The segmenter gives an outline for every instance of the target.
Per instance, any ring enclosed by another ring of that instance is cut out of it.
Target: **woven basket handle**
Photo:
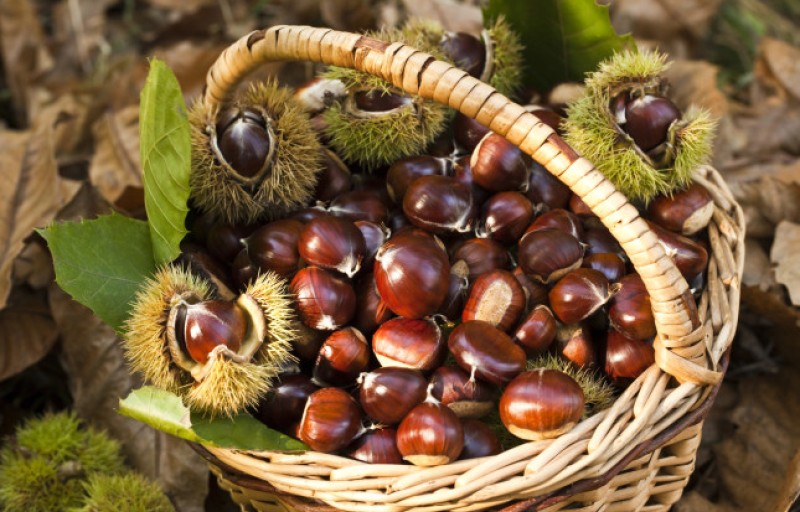
[[[712,385],[721,379],[721,373],[709,368],[709,360],[699,340],[703,332],[697,315],[695,303],[685,280],[636,209],[589,161],[581,157],[542,121],[489,86],[450,64],[401,43],[389,43],[357,34],[304,26],[275,26],[268,29],[255,31],[237,41],[223,52],[209,71],[203,100],[212,112],[231,99],[236,86],[259,65],[269,61],[292,60],[310,61],[360,70],[380,77],[409,93],[450,106],[508,139],[568,186],[601,220],[619,242],[649,291],[658,333],[654,344],[658,367],[683,382]]]

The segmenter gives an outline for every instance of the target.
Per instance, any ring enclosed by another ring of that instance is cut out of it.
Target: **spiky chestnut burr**
[[[367,170],[390,164],[404,157],[421,153],[445,128],[447,108],[433,101],[427,101],[416,95],[408,95],[376,76],[346,68],[331,67],[323,74],[323,78],[343,82],[347,93],[335,101],[322,114],[325,121],[324,133],[334,151],[346,161],[354,163]],[[402,41],[412,46],[440,57],[436,47],[425,44],[422,38],[409,35],[397,29],[386,29],[371,36],[387,41]]]
[[[136,473],[130,472],[120,475],[95,475],[85,483],[86,497],[82,507],[70,512],[96,512],[113,510],[117,512],[174,512],[175,510],[170,501],[157,484]]]
[[[292,340],[296,337],[294,314],[284,280],[270,272],[259,275],[235,301],[218,301],[208,283],[181,267],[168,266],[159,270],[154,277],[146,281],[137,294],[131,315],[125,325],[124,343],[127,359],[132,369],[140,373],[152,384],[180,395],[191,408],[204,412],[211,416],[224,415],[230,416],[247,407],[254,406],[269,388],[271,380],[287,362],[293,359],[289,352]]]
[[[592,162],[629,199],[646,203],[659,194],[669,194],[689,184],[695,169],[709,160],[715,124],[707,111],[692,107],[682,113],[665,97],[666,85],[661,76],[668,66],[665,55],[647,51],[618,53],[601,64],[599,70],[589,75],[586,81],[586,93],[567,108],[568,117],[562,125],[565,139],[572,147]]]
[[[228,223],[252,223],[258,220],[274,219],[307,203],[313,196],[318,175],[323,168],[321,146],[303,108],[292,98],[292,92],[272,81],[251,86],[235,103],[218,111],[209,110],[202,101],[196,102],[189,111],[192,143],[192,169],[190,177],[191,199],[200,210]]]

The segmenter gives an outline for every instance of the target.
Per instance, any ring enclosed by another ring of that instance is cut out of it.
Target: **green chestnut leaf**
[[[150,70],[140,98],[140,148],[143,171],[145,206],[149,222],[153,253],[157,264],[169,263],[180,254],[179,244],[186,234],[185,220],[188,210],[190,163],[191,152],[190,129],[184,100],[177,78],[163,61],[154,58],[150,63]]]
[[[232,418],[223,418],[207,419],[186,407],[178,396],[170,392],[150,386],[145,386],[131,392],[126,398],[120,400],[119,413],[147,424],[156,429],[189,441],[217,447],[247,450],[278,450],[285,451],[308,450],[307,446],[301,442],[267,427],[248,414],[242,413]]]
[[[89,308],[102,320],[120,332],[140,283],[154,272],[156,265],[151,244],[150,231],[146,222],[113,214],[95,219],[78,222],[55,223],[37,232],[46,239],[53,258],[57,284],[76,300]]]
[[[524,82],[543,93],[554,86],[565,81],[583,82],[585,72],[595,71],[599,63],[616,52],[636,47],[631,35],[618,36],[610,23],[608,7],[599,5],[593,0],[490,0],[483,12],[485,26],[502,14],[521,39],[524,49],[525,75]]]

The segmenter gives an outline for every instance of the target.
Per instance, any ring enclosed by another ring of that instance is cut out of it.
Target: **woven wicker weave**
[[[543,122],[490,87],[449,64],[400,43],[388,43],[355,34],[302,26],[278,26],[249,34],[225,50],[209,72],[204,100],[212,110],[227,102],[242,79],[264,61],[304,60],[357,69],[378,75],[401,89],[450,106],[477,120],[521,148],[579,195],[620,243],[649,291],[658,332],[654,345],[657,362],[630,385],[610,408],[594,415],[555,440],[529,442],[492,457],[455,462],[445,466],[422,468],[406,465],[371,465],[339,456],[316,453],[245,452],[207,447],[200,449],[235,500],[259,510],[280,511],[330,511],[333,507],[354,512],[453,511],[482,510],[503,505],[506,510],[667,510],[680,496],[694,465],[701,423],[724,373],[723,357],[731,343],[738,317],[740,285],[744,256],[744,215],[718,173],[708,166],[697,170],[694,178],[708,188],[717,204],[708,232],[711,251],[707,287],[696,305],[687,284],[633,205],[585,159],[580,157]]]

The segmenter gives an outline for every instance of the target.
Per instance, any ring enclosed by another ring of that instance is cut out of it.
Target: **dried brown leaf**
[[[770,254],[770,259],[775,266],[775,277],[776,281],[786,286],[792,303],[796,306],[800,305],[800,225],[787,221],[782,221],[777,226],[773,243]]]
[[[46,288],[54,279],[54,272],[52,264],[52,260],[49,252],[40,240],[35,239],[27,243],[14,262],[13,275],[13,281],[16,283],[23,283],[34,289],[39,289]]]
[[[327,0],[320,3],[320,12],[322,20],[326,26],[339,30],[361,32],[375,28],[376,18],[370,0]]]
[[[745,262],[742,282],[746,286],[752,286],[757,287],[763,291],[770,289],[775,283],[772,267],[769,257],[766,252],[757,241],[751,238],[745,239]]]
[[[717,86],[718,67],[706,61],[692,60],[675,60],[671,64],[665,75],[670,85],[670,98],[683,109],[691,105],[701,106],[709,110],[715,117],[720,118],[728,114],[730,107],[728,98]]]
[[[5,379],[22,371],[42,358],[49,352],[58,338],[58,332],[49,311],[45,295],[37,292],[27,291],[22,288],[15,288],[9,297],[7,308],[0,310],[0,380]]]
[[[91,160],[89,171],[90,180],[106,201],[128,212],[140,211],[144,203],[139,146],[139,108],[133,105],[118,111],[107,111],[96,121],[93,127],[96,148]]]
[[[428,18],[439,22],[446,30],[458,32],[458,31],[476,34],[480,32],[483,27],[481,10],[478,6],[454,0],[433,0],[422,2],[415,0],[402,0],[409,17]]]
[[[208,71],[227,45],[218,43],[202,43],[192,40],[185,40],[172,45],[155,49],[154,56],[165,61],[175,74],[185,98],[189,101],[199,96],[202,92],[206,82],[206,76]],[[273,67],[271,64],[266,67]]]
[[[17,122],[24,126],[28,123],[27,110],[30,87],[34,80],[53,66],[53,60],[48,50],[34,2],[23,0],[0,0],[0,52],[5,78],[12,97],[12,106]]]
[[[116,412],[119,400],[141,383],[128,372],[120,342],[113,330],[98,319],[88,309],[74,301],[54,284],[50,290],[50,303],[55,320],[61,332],[63,346],[62,364],[69,376],[69,385],[74,401],[74,408],[80,416],[95,424],[104,428],[122,443],[123,451],[132,466],[149,477],[158,481],[176,505],[180,512],[201,512],[207,491],[208,469],[200,457],[183,441],[160,432]]]
[[[106,38],[106,11],[116,2],[112,0],[62,0],[52,7],[53,32],[52,39],[57,49],[57,65],[66,72],[72,70],[87,73],[91,72],[98,56],[109,44]]]
[[[800,48],[776,39],[765,37],[760,42],[758,53],[758,60],[755,69],[755,75],[758,82],[777,85],[784,92],[789,94],[796,100],[800,100]]]
[[[734,182],[730,184],[733,194],[744,210],[747,223],[748,236],[759,238],[771,238],[778,223],[784,220],[800,223],[800,183],[785,183],[770,177],[766,177],[762,179],[744,182]]]

